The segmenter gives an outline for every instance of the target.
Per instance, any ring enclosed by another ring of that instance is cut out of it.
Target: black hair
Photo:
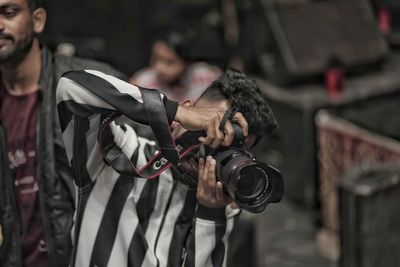
[[[40,0],[27,0],[28,6],[31,12],[32,12],[37,9],[37,8],[42,7],[42,1]]]
[[[264,135],[273,133],[278,127],[274,114],[265,97],[262,93],[258,85],[254,80],[249,78],[243,73],[230,67],[220,78],[212,83],[205,91],[202,95],[201,98],[205,97],[211,101],[217,101],[228,100],[232,107],[235,107],[243,114],[249,125],[249,134],[253,134],[259,138]]]

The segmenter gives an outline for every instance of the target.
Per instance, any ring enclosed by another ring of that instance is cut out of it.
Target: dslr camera
[[[201,153],[203,157],[211,154],[216,161],[216,177],[223,185],[226,191],[235,201],[239,207],[252,213],[259,213],[263,211],[269,203],[278,203],[282,198],[284,190],[284,185],[282,176],[278,170],[266,163],[257,161],[254,155],[248,150],[244,148],[244,138],[240,126],[232,123],[235,133],[234,140],[230,147],[221,147],[214,149],[207,146],[201,145],[197,153],[188,153],[185,157],[193,158],[188,160],[197,161]],[[178,176],[180,180],[186,184],[193,185],[197,184],[197,177],[195,174],[191,175],[180,165],[172,167],[173,172]],[[197,135],[193,134],[193,139],[197,138]]]

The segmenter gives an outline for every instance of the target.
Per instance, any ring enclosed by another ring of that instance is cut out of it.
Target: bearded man
[[[100,70],[124,78],[122,74],[102,63],[81,59],[54,55],[37,39],[45,27],[46,12],[38,0],[0,0],[0,173],[0,266],[27,267],[67,266],[70,256],[71,247],[70,233],[73,219],[75,191],[71,172],[64,149],[55,106],[55,91],[57,82],[62,73],[69,70],[90,68]]]

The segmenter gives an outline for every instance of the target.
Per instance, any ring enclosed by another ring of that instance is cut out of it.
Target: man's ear
[[[46,20],[47,15],[45,10],[42,8],[38,8],[33,12],[32,16],[33,20],[33,29],[36,34],[39,34],[43,32],[45,26]]]
[[[180,104],[187,107],[192,107],[194,105],[192,101],[189,99],[185,100],[183,100],[185,101]]]

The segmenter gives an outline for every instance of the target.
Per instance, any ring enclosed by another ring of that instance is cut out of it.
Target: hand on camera
[[[213,148],[215,148],[221,145],[226,146],[230,146],[234,138],[234,131],[231,122],[227,121],[223,132],[219,128],[222,118],[225,112],[225,110],[219,108],[199,107],[195,107],[179,106],[176,115],[175,120],[188,130],[196,131],[199,130],[203,130],[207,133],[205,137],[200,137],[199,141]],[[245,118],[240,112],[236,112],[232,119],[234,121],[241,126],[244,137],[247,137],[248,133],[248,124]]]
[[[222,208],[233,202],[233,199],[229,195],[224,192],[223,187],[221,182],[216,179],[215,171],[216,161],[211,156],[207,156],[207,159],[201,158],[199,160],[198,185],[197,188],[197,199],[200,204],[209,208]]]

